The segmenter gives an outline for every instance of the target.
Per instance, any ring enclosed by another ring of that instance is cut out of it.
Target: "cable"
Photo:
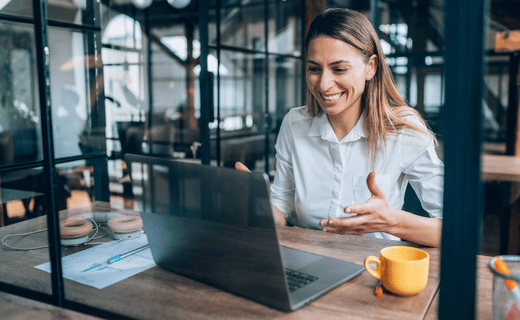
[[[5,241],[7,238],[17,236],[22,236],[22,237],[38,233],[43,232],[48,230],[46,229],[42,229],[44,230],[40,230],[23,234],[14,234],[8,235],[2,239],[2,243],[4,247],[6,247],[12,250],[26,251],[31,250],[41,249],[49,247],[48,245],[38,247],[26,248],[13,247],[13,246],[7,244]]]
[[[17,236],[23,237],[47,231],[47,229],[44,229],[26,233],[14,234],[7,235],[2,239],[2,244],[3,246],[12,250],[23,251],[27,251],[48,248],[49,245],[34,247],[25,248],[17,247],[12,246],[6,243],[6,239]],[[95,227],[93,229],[90,233],[94,232],[95,233],[84,242],[79,245],[94,244],[102,244],[100,243],[90,243],[91,240],[97,239],[105,237],[110,234],[110,231],[106,228],[95,222],[91,217],[87,219],[93,222]],[[106,229],[106,234],[100,236],[96,236],[100,228]]]

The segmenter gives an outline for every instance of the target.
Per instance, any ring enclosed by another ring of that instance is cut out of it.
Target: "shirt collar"
[[[311,127],[309,131],[308,136],[321,136],[322,139],[332,141],[337,141],[337,138],[328,120],[326,113],[321,110],[314,118]],[[365,116],[363,111],[360,118],[355,126],[347,136],[345,136],[341,142],[355,141],[367,136],[364,130],[364,122]]]

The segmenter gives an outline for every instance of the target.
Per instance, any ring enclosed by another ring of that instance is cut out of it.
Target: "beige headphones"
[[[75,246],[84,244],[92,239],[88,236],[94,229],[92,222],[96,223],[96,228],[98,228],[97,224],[106,223],[110,232],[114,239],[119,240],[136,238],[143,233],[143,225],[141,217],[130,215],[125,215],[115,212],[98,212],[94,213],[88,213],[75,216],[60,222],[60,226],[61,244],[65,246]]]

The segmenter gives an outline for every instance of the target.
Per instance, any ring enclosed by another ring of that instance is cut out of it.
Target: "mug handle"
[[[365,259],[364,264],[364,265],[368,273],[372,275],[374,277],[380,280],[381,280],[381,273],[380,271],[381,263],[380,259],[374,256],[369,256]],[[375,262],[377,266],[377,269],[375,270],[371,269],[369,265],[370,262]]]

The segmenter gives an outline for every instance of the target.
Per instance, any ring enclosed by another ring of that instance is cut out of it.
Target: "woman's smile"
[[[329,102],[338,100],[343,94],[343,93],[344,92],[332,95],[328,95],[321,93],[320,94],[325,101]]]

